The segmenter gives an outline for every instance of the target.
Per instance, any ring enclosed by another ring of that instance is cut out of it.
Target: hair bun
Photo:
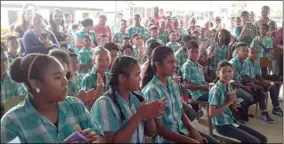
[[[23,58],[21,57],[19,57],[15,59],[12,63],[10,67],[10,73],[11,79],[15,81],[16,82],[20,83],[24,82],[24,80],[22,74],[23,74],[21,70],[21,65]]]

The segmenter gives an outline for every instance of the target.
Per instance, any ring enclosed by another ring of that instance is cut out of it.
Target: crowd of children
[[[280,82],[282,73],[274,67],[280,62],[279,57],[283,51],[283,42],[278,41],[279,32],[272,20],[267,21],[266,15],[254,25],[247,11],[243,11],[240,17],[233,19],[234,26],[229,30],[222,28],[220,16],[216,18],[215,29],[209,21],[199,29],[194,18],[189,21],[190,26],[184,28],[183,21],[175,17],[156,17],[153,22],[147,23],[145,28],[141,23],[141,18],[139,14],[135,14],[131,25],[125,20],[120,17],[119,24],[114,31],[105,25],[107,19],[105,15],[99,15],[99,25],[94,25],[92,18],[85,18],[78,24],[69,25],[68,31],[63,31],[70,14],[54,22],[50,21],[49,26],[58,26],[56,33],[51,30],[46,30],[44,34],[40,32],[44,27],[41,14],[31,10],[34,29],[27,30],[23,36],[24,45],[18,36],[8,36],[5,47],[1,45],[1,108],[11,97],[25,96],[25,100],[1,115],[1,142],[6,143],[17,137],[24,143],[46,143],[63,142],[68,136],[77,131],[87,138],[88,142],[127,143],[146,143],[146,136],[152,137],[152,143],[166,143],[170,142],[183,143],[220,143],[220,141],[197,130],[191,122],[193,116],[186,111],[190,105],[182,103],[184,95],[193,100],[209,102],[209,115],[212,119],[212,123],[219,134],[237,139],[244,143],[267,143],[267,137],[242,123],[249,120],[248,109],[253,104],[258,103],[261,111],[260,117],[266,122],[271,124],[274,122],[267,109],[265,93],[269,91],[273,107],[272,114],[283,117],[283,111],[278,101],[279,85],[273,84],[265,79],[270,73],[270,69],[260,66],[259,58],[267,58],[275,63],[272,70]],[[43,52],[38,51],[31,38],[43,37],[48,32],[55,43],[50,38],[38,42],[46,48]],[[71,36],[64,40],[57,41],[57,31]],[[55,9],[50,14],[60,17],[62,13],[60,9]],[[262,7],[263,13],[269,11],[269,7]],[[20,47],[30,51],[20,52]],[[193,107],[197,113],[200,109]],[[243,99],[238,103],[237,98]]]

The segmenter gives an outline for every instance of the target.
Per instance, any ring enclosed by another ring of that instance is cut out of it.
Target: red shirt
[[[93,28],[93,29],[96,33],[96,37],[97,39],[100,35],[104,34],[107,35],[108,41],[111,41],[111,32],[109,26],[102,27],[97,24],[98,25],[94,25]]]

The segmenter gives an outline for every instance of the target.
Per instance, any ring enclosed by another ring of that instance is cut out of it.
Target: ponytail
[[[149,60],[151,59],[147,60],[145,64],[146,66],[142,71],[142,88],[144,88],[149,82],[153,77],[155,73],[155,72],[151,65],[151,60]]]

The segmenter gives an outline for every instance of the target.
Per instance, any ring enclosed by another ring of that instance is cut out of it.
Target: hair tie
[[[30,75],[32,67],[34,64],[36,60],[40,55],[36,55],[31,62],[28,69],[28,79],[30,86],[31,84],[30,79],[31,81],[30,76]]]

